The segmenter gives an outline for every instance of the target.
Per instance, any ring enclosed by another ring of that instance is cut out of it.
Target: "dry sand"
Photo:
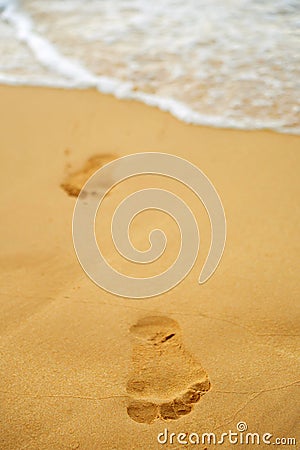
[[[1,358],[1,383],[0,450],[84,449],[89,450],[150,450],[160,448],[206,448],[210,445],[157,444],[157,435],[166,428],[171,433],[235,432],[238,421],[247,422],[249,432],[272,433],[274,437],[300,437],[297,429],[299,362],[297,354],[299,330],[299,274],[297,264],[299,249],[299,137],[277,134],[265,131],[250,132],[196,127],[179,122],[168,114],[138,103],[117,100],[93,91],[67,91],[54,89],[1,87],[0,119],[1,195],[1,298],[0,308]],[[197,216],[201,235],[200,253],[194,269],[178,287],[159,297],[145,300],[131,300],[114,297],[93,284],[80,267],[73,248],[71,230],[72,214],[78,187],[93,168],[114,157],[142,151],[161,151],[184,157],[199,166],[215,185],[222,199],[227,216],[228,234],[225,252],[219,268],[208,282],[200,286],[196,282],[208,250],[210,237],[209,223],[203,207],[189,191],[173,182],[152,177],[136,178],[113,190],[104,202],[101,227],[97,222],[98,239],[105,255],[115,267],[138,276],[157,273],[174,259],[178,246],[178,233],[174,224],[165,214],[155,212],[139,215],[132,227],[132,239],[139,248],[146,249],[148,232],[159,225],[168,233],[169,243],[167,251],[161,261],[142,268],[125,263],[113,250],[108,228],[112,212],[120,200],[141,186],[164,185],[183,197]],[[235,445],[225,442],[220,448],[255,448],[243,444]],[[270,448],[266,443],[256,448]],[[159,343],[150,341],[159,336]]]

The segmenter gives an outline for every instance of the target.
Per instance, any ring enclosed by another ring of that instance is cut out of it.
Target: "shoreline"
[[[115,99],[123,102],[130,101],[140,103],[148,107],[157,109],[162,112],[168,113],[173,117],[183,123],[190,125],[228,130],[251,131],[269,131],[281,134],[300,136],[300,130],[296,127],[293,129],[287,129],[283,126],[271,124],[271,119],[269,125],[260,126],[248,125],[242,125],[240,121],[230,120],[226,126],[224,123],[224,117],[211,116],[205,116],[194,111],[184,104],[171,98],[163,98],[149,93],[131,91],[126,94],[121,82],[117,80],[111,80],[107,81],[103,76],[102,89],[100,81],[96,86],[85,84],[79,85],[74,82],[70,81],[69,86],[61,84],[53,85],[49,84],[24,84],[16,82],[9,83],[2,83],[0,79],[0,87],[39,89],[48,89],[68,91],[92,91],[104,95],[112,96]],[[189,115],[189,119],[185,118]]]

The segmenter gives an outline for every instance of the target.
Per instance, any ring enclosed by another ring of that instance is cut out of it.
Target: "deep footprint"
[[[211,384],[206,373],[199,362],[184,348],[182,340],[181,329],[176,321],[167,317],[153,316],[140,319],[130,330],[134,342],[132,362],[133,368],[127,383],[127,392],[129,396],[129,403],[127,409],[128,414],[134,421],[142,423],[153,423],[156,419],[169,420],[176,420],[192,411],[193,407],[210,388]]]
[[[68,195],[77,197],[79,194],[83,186],[93,173],[94,173],[100,168],[109,162],[117,158],[117,155],[111,154],[103,154],[95,155],[89,158],[85,163],[81,169],[71,173],[66,177],[61,186],[65,191]],[[99,186],[101,187],[105,188],[105,186]],[[108,185],[110,184],[108,181]]]

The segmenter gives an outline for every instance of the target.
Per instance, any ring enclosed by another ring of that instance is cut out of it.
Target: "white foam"
[[[154,75],[144,70],[138,55],[136,58],[136,48],[127,44],[122,54],[127,51],[126,60],[128,76],[124,76],[124,69],[115,71],[120,76],[100,75],[85,65],[97,66],[97,62],[92,58],[82,56],[85,50],[98,48],[93,44],[106,41],[105,46],[120,45],[125,34],[131,32],[129,26],[136,29],[133,39],[140,33],[144,33],[144,28],[150,27],[159,20],[164,11],[162,5],[153,7],[146,1],[118,2],[118,13],[112,12],[110,28],[104,29],[108,26],[105,21],[100,31],[90,26],[80,38],[81,49],[77,41],[76,51],[66,46],[64,54],[59,49],[63,47],[64,29],[58,37],[59,46],[52,44],[46,36],[46,30],[50,36],[50,30],[44,24],[41,32],[36,29],[36,25],[27,13],[23,11],[17,1],[0,1],[1,17],[8,26],[12,27],[19,42],[30,50],[35,62],[39,63],[43,70],[30,73],[30,67],[21,64],[22,70],[14,71],[9,68],[1,72],[1,56],[0,60],[0,83],[11,84],[49,86],[68,88],[79,88],[94,87],[104,93],[112,94],[119,98],[136,100],[169,112],[182,121],[193,124],[244,129],[269,129],[285,132],[300,134],[300,129],[293,118],[286,118],[285,111],[272,117],[252,114],[243,109],[246,100],[240,94],[230,99],[230,108],[220,111],[220,104],[231,88],[227,78],[234,74],[237,83],[257,83],[265,70],[264,81],[271,88],[260,97],[253,97],[252,102],[253,108],[266,108],[271,105],[275,93],[285,88],[282,80],[270,75],[265,65],[260,71],[250,66],[245,70],[240,70],[246,60],[238,62],[226,56],[224,64],[217,72],[205,62],[213,56],[210,41],[215,36],[209,21],[200,23],[205,29],[195,41],[192,33],[185,33],[179,40],[181,44],[173,50],[178,63],[173,63],[171,76],[161,83],[157,78],[160,73],[156,67],[159,60],[159,49],[154,30],[152,34],[147,33],[142,49],[148,48],[153,54]],[[216,85],[207,86],[205,105],[210,112],[201,113],[201,102],[191,97],[193,83],[206,82],[213,78]],[[203,66],[190,76],[187,84],[181,83],[187,75],[185,64],[185,55],[180,55],[180,50],[185,49],[187,55],[199,55],[198,59]],[[53,0],[49,5],[49,11],[71,14],[72,9],[80,8],[81,2],[66,0],[63,5]],[[169,10],[172,20],[181,24],[181,16],[187,9],[187,16],[190,23],[192,19],[189,2],[179,1],[179,12]],[[104,8],[102,14],[110,14],[104,5],[91,1],[86,7],[85,14],[93,14],[93,7]],[[161,46],[172,45],[176,31],[173,24],[172,33],[162,36]],[[15,63],[20,65],[24,56],[24,48],[15,45],[18,56]],[[229,51],[240,53],[238,35]],[[256,51],[263,55],[272,44],[266,42]],[[121,25],[119,14],[129,15],[130,20]],[[224,27],[224,36],[229,33],[234,34],[235,28]],[[292,105],[291,114],[297,116],[297,105]],[[285,86],[295,87],[291,76]],[[116,64],[116,55],[111,55],[111,67]],[[138,85],[146,81],[146,91]],[[43,3],[35,2],[32,7],[37,5],[41,9]],[[181,87],[183,92],[187,90],[186,97],[177,89]],[[287,9],[294,2],[284,2]],[[132,16],[130,8],[138,12]],[[135,73],[137,73],[138,88],[135,81]],[[79,55],[76,60],[69,55]],[[112,72],[109,64],[106,72]],[[146,92],[150,85],[152,92]],[[169,3],[175,0],[166,0]],[[10,34],[7,39],[12,39]],[[247,95],[247,90],[242,95]]]
[[[95,77],[78,63],[62,56],[54,46],[44,38],[34,32],[32,22],[29,17],[19,10],[17,1],[7,1],[4,4],[5,8],[2,14],[2,18],[8,22],[14,27],[17,36],[19,40],[27,45],[41,65],[58,74],[78,83],[82,83],[88,85],[95,83]]]

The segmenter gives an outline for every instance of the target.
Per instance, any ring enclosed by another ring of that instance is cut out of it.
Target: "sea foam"
[[[283,0],[260,2],[253,0],[230,0],[225,4],[219,0],[166,0],[152,4],[145,0],[116,0],[112,3],[95,0],[84,2],[77,0],[53,1],[26,0],[22,2],[2,0],[0,4],[0,82],[8,84],[51,86],[67,88],[82,88],[93,87],[104,93],[112,94],[117,97],[137,100],[169,112],[182,121],[195,124],[244,129],[267,129],[300,134],[299,60],[297,49],[300,19],[300,10],[298,2]]]

